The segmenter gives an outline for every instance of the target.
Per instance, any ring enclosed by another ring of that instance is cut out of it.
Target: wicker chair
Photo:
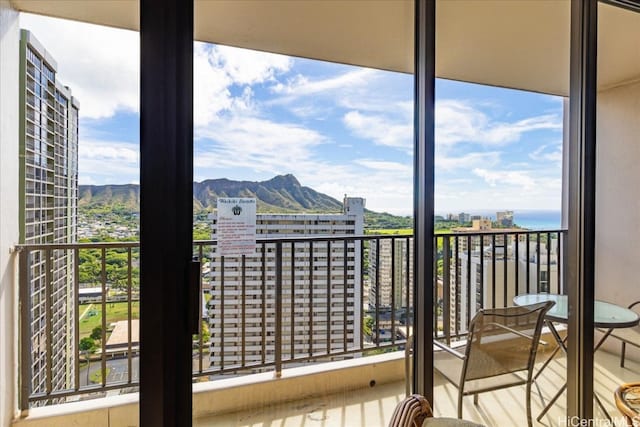
[[[640,383],[625,383],[615,390],[615,402],[618,409],[623,415],[629,427],[634,427],[634,419],[636,423],[640,422]]]
[[[438,342],[434,343],[445,351],[434,352],[434,367],[448,380],[458,388],[458,418],[462,418],[463,396],[473,395],[477,405],[479,393],[520,385],[526,385],[526,405],[528,426],[532,426],[531,405],[531,387],[533,380],[533,372],[538,346],[545,343],[539,342],[544,316],[554,303],[550,301],[526,306],[479,310],[470,323],[467,344],[460,352]]]

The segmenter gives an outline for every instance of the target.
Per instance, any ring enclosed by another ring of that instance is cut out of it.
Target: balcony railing
[[[257,240],[256,256],[217,257],[215,240],[194,242],[193,256],[201,261],[201,333],[193,339],[193,381],[272,370],[278,377],[283,367],[322,361],[347,359],[402,349],[411,330],[413,287],[413,240],[411,235],[344,235]],[[130,391],[138,385],[139,342],[137,329],[140,305],[138,287],[139,244],[135,242],[19,245],[20,355],[20,408]],[[514,295],[527,292],[562,292],[560,263],[563,231],[526,232],[445,234],[434,237],[436,278],[435,289],[435,337],[449,342],[466,336],[466,325],[478,308],[508,305]]]
[[[561,230],[521,231],[502,231],[495,230],[484,232],[439,234],[434,237],[436,252],[433,269],[437,272],[434,287],[434,300],[438,304],[434,312],[435,338],[447,341],[466,338],[468,322],[480,308],[495,308],[513,305],[513,299],[516,295],[531,293],[563,293],[562,270],[562,253],[566,232]]]

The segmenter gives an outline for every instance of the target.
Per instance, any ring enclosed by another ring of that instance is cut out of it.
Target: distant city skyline
[[[552,210],[538,209],[519,209],[513,210],[514,214],[513,223],[517,226],[533,230],[556,230],[562,227],[562,213],[560,208]],[[472,209],[463,212],[473,216],[476,215],[492,219],[493,221],[497,220],[497,212],[511,209],[483,210]],[[434,215],[446,217],[449,213],[456,215],[462,213],[462,211],[458,212],[442,212],[436,211]]]
[[[344,194],[365,197],[369,209],[403,215],[412,214],[413,194],[413,76],[202,43],[194,43],[194,180],[222,178],[257,181],[292,172],[304,185],[340,200]],[[545,209],[561,210],[562,99],[558,97],[444,80],[436,81],[436,211]],[[21,14],[21,27],[31,30],[59,61],[59,74],[82,102],[80,114],[79,175],[80,184],[118,184],[139,183],[139,35],[134,32],[25,14]]]
[[[559,209],[519,209],[515,210],[506,208],[501,208],[497,209],[473,209],[457,211],[447,211],[439,210],[435,211],[435,215],[446,215],[450,214],[457,215],[463,213],[472,215],[489,216],[496,217],[497,212],[510,210],[514,212],[515,214],[520,213],[529,213],[542,212],[555,213],[559,213],[562,211]]]

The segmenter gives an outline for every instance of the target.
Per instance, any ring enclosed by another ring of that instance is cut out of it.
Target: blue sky
[[[412,212],[412,157],[413,76],[226,47],[197,43],[194,47],[194,93],[195,179],[223,178],[264,181],[278,174],[293,173],[302,184],[340,199],[344,194],[366,197],[368,209],[408,215]],[[499,209],[560,209],[561,189],[562,100],[556,97],[438,79],[436,89],[436,212],[451,212]],[[139,114],[138,33],[29,15],[21,15],[21,27],[30,29],[58,62],[58,77],[80,101],[79,181],[83,184],[137,183],[139,166]]]

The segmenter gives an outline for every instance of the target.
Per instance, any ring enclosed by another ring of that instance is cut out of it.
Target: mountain
[[[204,213],[216,208],[217,197],[256,197],[258,212],[265,213],[297,213],[301,212],[316,213],[337,213],[342,211],[342,203],[327,195],[301,185],[294,175],[289,174],[277,176],[269,180],[260,182],[246,181],[235,181],[227,179],[216,179],[193,183],[193,201],[195,213]],[[117,213],[137,213],[139,209],[140,192],[139,185],[133,184],[124,185],[79,185],[79,208],[85,212],[102,213],[110,211]],[[412,218],[395,216],[387,213],[378,213],[365,210],[365,222],[368,228],[412,228]]]
[[[244,181],[235,181],[224,179],[206,180],[200,183],[195,182],[193,186],[194,201],[196,208],[210,210],[216,207],[216,198],[221,197],[256,197],[258,212],[338,212],[342,210],[342,203],[332,197],[318,192],[308,187],[303,187],[292,174],[277,176],[269,180],[260,182]]]
[[[218,197],[254,197],[258,200],[258,212],[338,212],[342,210],[342,203],[326,194],[320,193],[308,187],[302,186],[294,176],[289,174],[275,177],[269,180],[260,182],[246,181],[234,181],[227,179],[216,179],[193,183],[194,211],[210,211],[216,208],[216,201]],[[124,185],[79,185],[79,208],[100,208],[114,206],[136,212],[139,210],[140,190],[138,184],[128,184]]]
[[[110,206],[116,206],[121,209],[135,212],[139,212],[139,206],[140,196],[139,185],[135,184],[125,184],[123,185],[80,185],[78,191],[78,205],[82,208],[102,208]]]

